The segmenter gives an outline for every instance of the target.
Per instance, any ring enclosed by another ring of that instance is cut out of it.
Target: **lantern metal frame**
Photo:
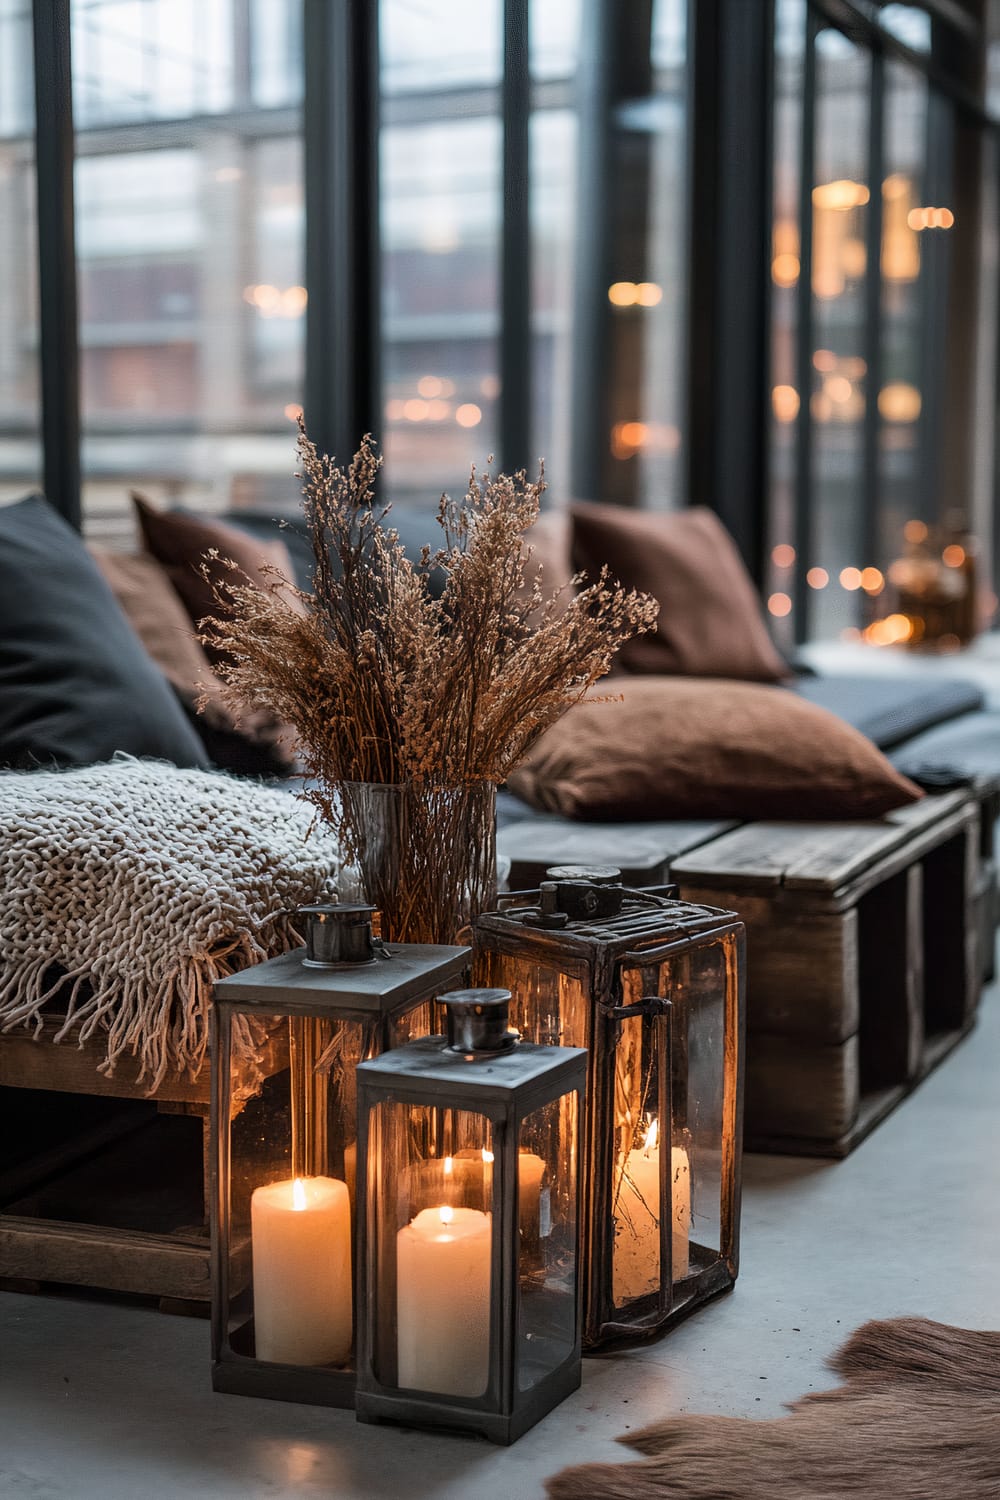
[[[588,1050],[587,1129],[583,1165],[584,1349],[657,1334],[684,1319],[709,1299],[731,1289],[738,1277],[742,1168],[745,1020],[745,927],[733,912],[677,900],[674,885],[624,890],[620,914],[571,917],[559,926],[525,924],[525,911],[543,911],[552,904],[552,883],[540,890],[510,893],[501,898],[497,910],[477,917],[473,930],[476,982],[509,985],[515,992],[512,1019],[530,1040],[556,1043],[562,1033],[526,1028],[516,1004],[516,980],[503,969],[502,959],[534,960],[579,982],[589,1001],[584,1035],[571,1038]],[[722,940],[733,957],[725,994],[721,1160],[720,1254],[678,1284],[673,1283],[671,1217],[664,1207],[659,1214],[661,1282],[658,1291],[637,1299],[628,1309],[615,1308],[613,1295],[615,1146],[613,1124],[616,1049],[626,1020],[637,1015],[656,1032],[662,1060],[657,1103],[661,1119],[671,1119],[671,1084],[686,1061],[671,1044],[671,996],[650,994],[629,1005],[623,993],[622,972],[665,962]],[[606,879],[618,872],[594,872],[599,878],[591,909],[603,910]],[[592,872],[566,871],[576,877]]]
[[[580,1385],[582,1365],[582,1239],[583,1165],[577,1153],[575,1178],[574,1337],[571,1352],[539,1382],[526,1391],[518,1390],[517,1371],[519,1231],[518,1160],[521,1123],[534,1111],[573,1092],[577,1098],[577,1146],[585,1138],[587,1057],[583,1049],[547,1047],[524,1042],[505,1051],[472,1055],[451,1050],[446,1037],[425,1037],[358,1067],[358,1251],[360,1272],[356,1282],[357,1329],[357,1420],[475,1432],[498,1444],[512,1443]],[[374,1108],[381,1101],[476,1113],[489,1121],[493,1132],[492,1215],[488,1385],[483,1396],[470,1398],[408,1390],[381,1382],[375,1369],[379,1319],[395,1319],[395,1309],[380,1305],[380,1273],[371,1218],[374,1208],[371,1178],[384,1164],[369,1161],[372,1146],[370,1124]]]
[[[261,1360],[235,1347],[230,1329],[232,1233],[231,1222],[232,1147],[232,1027],[235,1014],[312,1019],[360,1025],[362,1056],[373,1057],[393,1046],[395,1029],[402,1019],[423,1003],[432,1005],[440,993],[465,979],[472,950],[464,946],[391,944],[370,963],[347,963],[323,968],[304,965],[307,948],[297,949],[216,982],[210,1020],[212,1066],[210,1176],[212,1371],[214,1391],[346,1408],[354,1406],[355,1374],[353,1369],[290,1365]],[[357,1237],[352,1228],[352,1280],[357,1291]],[[355,1307],[355,1350],[357,1346],[357,1312]]]

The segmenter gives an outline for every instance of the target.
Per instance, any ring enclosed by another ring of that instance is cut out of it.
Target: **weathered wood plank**
[[[574,822],[558,817],[539,817],[504,827],[497,832],[497,855],[511,860],[510,889],[534,888],[548,867],[560,865],[613,865],[621,870],[625,885],[657,884],[667,879],[671,862],[682,853],[723,834],[735,825],[730,821],[713,820],[671,821],[618,824]]]
[[[853,1128],[860,1106],[859,1046],[857,1036],[830,1046],[801,1042],[793,1038],[756,1034],[747,1038],[746,1119],[749,1137],[754,1140],[763,1137],[808,1138],[835,1141]]]
[[[858,907],[860,983],[865,1002],[860,1011],[860,1058],[862,1091],[869,1093],[897,1085],[917,1077],[924,1044],[923,902],[923,868],[918,862],[869,891]]]
[[[0,1276],[90,1286],[117,1291],[203,1301],[210,1298],[209,1242],[207,1238],[153,1235],[118,1229],[0,1214]]]

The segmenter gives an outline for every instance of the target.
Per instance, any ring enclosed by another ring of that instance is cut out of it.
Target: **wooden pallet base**
[[[974,1019],[962,1029],[939,1034],[928,1039],[920,1066],[912,1078],[904,1084],[870,1091],[861,1095],[857,1116],[852,1126],[837,1138],[790,1137],[749,1131],[744,1136],[744,1150],[748,1152],[836,1159],[844,1159],[873,1132],[970,1033],[975,1023]]]

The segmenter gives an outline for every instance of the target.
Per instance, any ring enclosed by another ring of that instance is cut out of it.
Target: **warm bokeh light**
[[[481,407],[472,403],[466,403],[459,406],[455,413],[455,421],[464,428],[470,428],[478,425],[482,417]]]
[[[798,393],[792,385],[782,384],[774,387],[772,391],[772,405],[775,417],[780,422],[789,423],[795,420],[800,408],[800,401]]]
[[[770,613],[776,617],[784,617],[790,614],[792,607],[792,600],[786,593],[779,592],[773,594],[769,597],[767,606]]]
[[[783,287],[792,287],[797,283],[801,269],[799,257],[791,252],[782,252],[775,255],[772,261],[772,277],[776,285]]]
[[[869,189],[864,184],[848,179],[840,179],[818,185],[812,189],[812,200],[815,208],[838,210],[847,210],[867,204],[870,198]]]
[[[810,398],[810,411],[814,419],[821,424],[827,424],[831,419],[834,412],[834,404],[825,391],[815,391]]]
[[[385,415],[387,420],[391,422],[399,421],[404,419],[405,403],[402,399],[394,398],[386,402],[385,407]]]
[[[795,548],[787,543],[781,543],[774,546],[771,555],[772,561],[777,568],[789,568],[794,564],[796,556]]]
[[[860,279],[865,273],[867,262],[867,250],[864,242],[857,238],[847,238],[842,244],[840,254],[840,262],[841,268],[845,275],[853,279]]]
[[[442,395],[442,382],[437,376],[426,375],[419,378],[417,385],[417,390],[420,396],[426,398],[436,397]]]
[[[844,375],[831,375],[824,382],[824,390],[832,401],[842,404],[850,400],[853,390],[851,382]]]
[[[501,383],[499,377],[494,374],[488,374],[482,378],[479,385],[480,393],[487,399],[492,400],[500,397]],[[454,394],[454,384],[448,381],[444,383],[446,389],[441,390],[443,395],[449,395]]]
[[[435,421],[442,421],[449,417],[452,409],[450,403],[441,399],[433,399],[428,402],[426,415],[428,420]]]
[[[285,418],[296,424],[303,413],[303,409],[301,405],[297,403],[287,403],[283,409]]]
[[[630,421],[620,424],[619,433],[623,443],[634,448],[642,446],[646,439],[646,425],[637,421]]]
[[[280,306],[282,315],[289,318],[299,317],[304,313],[308,299],[306,287],[299,285],[292,285],[282,293]]]
[[[902,173],[893,173],[884,179],[882,187],[883,198],[891,200],[902,197],[908,193],[910,186],[910,179]]]
[[[958,544],[950,544],[943,549],[942,555],[942,559],[946,566],[953,568],[960,568],[966,560],[966,553],[964,548]]]
[[[614,306],[631,306],[635,304],[637,289],[635,283],[628,281],[620,281],[612,284],[608,289],[608,299]]]
[[[868,566],[861,571],[861,586],[868,594],[878,594],[883,590],[885,581],[883,575],[880,570],[872,566]]]
[[[260,284],[252,288],[251,300],[256,307],[266,316],[277,311],[281,301],[281,293],[277,287],[269,284]]]
[[[927,540],[928,528],[923,521],[912,519],[905,523],[903,530],[904,539],[908,542],[914,544],[920,544]]]
[[[862,632],[864,638],[868,643],[878,646],[902,644],[913,637],[913,624],[909,618],[902,614],[891,614],[885,618],[875,621]]]
[[[845,590],[854,591],[860,589],[862,581],[862,575],[860,570],[853,566],[848,566],[841,570],[839,577],[841,585]]]
[[[946,229],[953,227],[955,220],[953,212],[949,208],[927,206],[912,208],[907,215],[907,224],[910,229],[916,232],[931,228]]]
[[[427,404],[423,399],[412,398],[404,402],[403,415],[406,420],[414,422],[423,421],[427,416]]]
[[[637,285],[635,299],[638,304],[643,307],[652,307],[658,305],[662,299],[663,294],[662,289],[656,282],[642,282]]]
[[[883,419],[890,422],[907,423],[914,422],[919,418],[922,404],[921,394],[914,385],[904,382],[893,382],[883,387],[878,394],[878,410]]]
[[[814,351],[812,361],[814,368],[822,373],[828,373],[834,371],[838,364],[838,358],[833,351],[821,348]]]
[[[826,569],[819,567],[812,567],[807,571],[806,580],[810,587],[817,590],[826,587],[829,582],[829,575]]]

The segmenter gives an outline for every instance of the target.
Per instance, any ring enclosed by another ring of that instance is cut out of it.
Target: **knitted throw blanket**
[[[170,1071],[195,1075],[206,1058],[210,996],[216,979],[284,951],[299,941],[290,919],[297,907],[330,896],[340,859],[333,838],[292,795],[218,775],[121,757],[107,765],[63,772],[13,772],[0,775],[0,1030],[26,1025],[42,1031],[45,1005],[66,1017],[53,1039],[59,1042],[73,1034],[82,1044],[99,1031],[107,1036],[107,1053],[101,1070],[110,1074],[124,1053],[135,1056],[151,1093]],[[254,1039],[247,1031],[237,1039],[242,1058],[253,1058]]]

